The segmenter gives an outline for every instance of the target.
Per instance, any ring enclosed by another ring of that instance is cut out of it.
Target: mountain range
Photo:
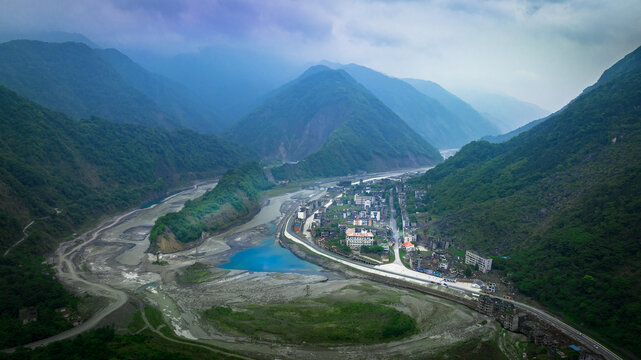
[[[499,134],[498,128],[468,105],[463,108],[458,107],[464,102],[452,100],[456,98],[440,87],[430,95],[426,95],[405,81],[391,77],[363,66],[353,64],[339,66],[370,91],[407,123],[410,127],[424,138],[431,144],[440,149],[446,149],[459,148],[470,141],[478,139],[486,135]]]
[[[440,154],[379,100],[343,70],[334,70],[321,65],[310,68],[296,80],[284,86],[263,104],[231,127],[227,133],[227,138],[247,146],[266,158],[287,162],[300,162],[294,166],[299,175],[320,176],[344,175],[352,173],[432,164],[441,160]]]
[[[169,128],[187,127],[206,132],[213,132],[222,129],[214,116],[197,96],[192,94],[179,84],[147,71],[116,50],[105,50],[93,49],[82,43],[49,43],[25,40],[14,40],[0,45],[0,84],[17,92],[27,98],[54,110],[63,112],[75,118],[98,116],[108,120]]]
[[[437,235],[450,239],[464,248],[474,249],[500,257],[495,260],[498,268],[509,274],[521,291],[612,342],[637,354],[641,352],[636,336],[641,329],[639,300],[641,296],[641,243],[639,239],[641,228],[641,167],[638,160],[641,153],[641,47],[604,72],[600,80],[560,111],[506,142],[494,145],[484,141],[470,143],[454,156],[416,180],[415,185],[427,190],[427,196],[416,205],[417,211],[428,212],[435,220],[429,225]]]

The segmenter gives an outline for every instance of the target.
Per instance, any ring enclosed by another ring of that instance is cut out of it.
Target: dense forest
[[[641,256],[641,167],[638,160],[641,153],[641,47],[607,71],[600,80],[556,115],[505,143],[497,144],[477,142],[467,145],[456,155],[416,180],[414,184],[427,190],[427,196],[417,204],[417,210],[430,213],[435,219],[430,225],[435,233],[451,239],[465,247],[508,258],[496,260],[496,267],[508,273],[521,291],[632,352],[641,354],[641,346],[636,338],[641,331],[641,265],[638,260]]]
[[[261,191],[269,188],[273,185],[268,181],[263,169],[257,162],[248,162],[226,172],[214,189],[210,190],[200,197],[186,202],[182,210],[158,218],[151,232],[150,239],[152,246],[152,250],[159,249],[167,253],[171,248],[166,243],[175,244],[176,240],[181,243],[188,243],[200,239],[202,232],[210,232],[219,231],[241,222],[254,215],[260,209],[259,195]]]
[[[72,312],[77,310],[78,299],[73,296],[58,282],[53,279],[54,272],[50,266],[44,263],[42,258],[36,256],[22,255],[0,256],[0,285],[3,290],[3,294],[0,298],[0,331],[3,335],[0,339],[0,349],[28,343],[44,338],[71,328],[72,324],[54,310],[67,306]],[[20,310],[29,307],[35,308],[38,320],[23,325],[18,316]]]
[[[15,353],[9,354],[0,353],[0,359],[15,360],[77,360],[91,359],[96,360],[126,360],[130,359],[145,360],[161,360],[168,359],[185,360],[195,358],[186,354],[178,352],[170,346],[165,346],[153,342],[153,338],[149,334],[133,335],[126,335],[116,334],[112,328],[100,328],[81,335],[73,339],[56,342],[47,346],[32,350],[26,349],[18,349]]]

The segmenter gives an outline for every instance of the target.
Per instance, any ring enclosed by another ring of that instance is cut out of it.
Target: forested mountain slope
[[[456,155],[418,179],[414,184],[427,190],[427,196],[419,205],[419,210],[429,212],[437,219],[431,225],[436,232],[466,247],[497,255],[509,256],[509,260],[498,260],[497,265],[507,271],[523,293],[527,294],[630,351],[639,354],[641,350],[637,337],[641,330],[641,262],[641,162],[641,47],[613,67],[617,72],[606,71],[608,75],[554,116],[507,142],[499,144],[476,142],[466,146]]]
[[[78,121],[60,113],[54,112],[27,100],[0,86],[0,249],[5,249],[22,236],[22,229],[30,220],[47,217],[48,221],[39,221],[39,225],[50,224],[49,228],[42,230],[42,236],[56,236],[103,214],[137,204],[152,196],[162,195],[169,189],[189,180],[222,174],[225,170],[251,158],[251,153],[211,135],[201,135],[188,130],[169,131],[161,129],[110,122],[96,118]]]
[[[305,176],[328,176],[433,164],[441,160],[440,154],[379,100],[342,70],[332,70],[321,65],[311,68],[295,81],[285,86],[265,103],[231,128],[228,138],[247,145],[265,157],[285,161],[302,161],[298,164],[286,167],[287,171],[276,170],[275,176],[286,178]]]
[[[172,128],[182,127],[181,122],[161,109],[155,102],[127,82],[123,76],[99,55],[100,50],[91,49],[87,45],[78,43],[47,43],[38,41],[17,40],[0,44],[0,84],[39,104],[54,110],[63,112],[75,118],[95,116],[114,121]]]

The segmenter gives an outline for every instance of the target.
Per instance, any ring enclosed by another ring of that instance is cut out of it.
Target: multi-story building
[[[465,261],[466,264],[474,265],[478,265],[479,270],[485,273],[490,272],[492,264],[492,259],[483,257],[470,250],[466,250]]]
[[[371,207],[373,198],[372,196],[362,196],[357,194],[355,195],[354,196],[354,200],[356,205],[359,206],[367,207]]]
[[[346,245],[352,248],[360,248],[362,245],[371,246],[374,244],[374,237],[373,233],[369,232],[364,229],[358,232],[353,228],[346,228]]]
[[[357,218],[353,220],[353,225],[356,226],[367,226],[372,227],[376,225],[376,220],[371,218]]]

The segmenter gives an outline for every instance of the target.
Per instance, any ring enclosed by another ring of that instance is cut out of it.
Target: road
[[[433,287],[434,283],[416,276],[403,275],[360,263],[344,258],[320,248],[313,243],[306,241],[291,231],[291,223],[294,213],[292,212],[288,216],[284,226],[281,229],[281,236],[286,238],[295,243],[303,246],[311,252],[360,271],[397,280],[402,281],[415,285],[432,286],[432,289],[438,289],[438,287]],[[591,347],[590,351],[595,352],[610,360],[621,360],[621,358],[598,342],[575,329],[561,320],[541,310],[525,304],[512,300],[507,300],[519,308],[526,310],[535,314],[548,323],[557,328],[584,345]],[[455,289],[465,293],[471,293],[471,291],[464,289]],[[441,291],[446,291],[444,287]],[[499,298],[503,300],[507,299]]]
[[[394,202],[393,190],[391,188],[389,192],[390,206],[390,226],[392,230],[392,233],[394,241],[393,249],[395,258],[394,259],[394,263],[399,265],[404,266],[401,260],[400,255],[399,246],[400,248],[400,240],[399,242],[400,237],[397,225],[396,218],[395,209],[393,204]]]
[[[24,347],[33,348],[46,345],[53,342],[74,337],[93,328],[103,319],[118,309],[127,302],[128,296],[125,292],[118,290],[106,285],[89,281],[85,279],[77,273],[76,268],[72,260],[78,251],[97,239],[102,232],[118,225],[124,219],[138,212],[155,207],[159,204],[155,204],[145,209],[135,209],[119,216],[114,219],[103,224],[92,231],[90,236],[84,241],[74,246],[76,240],[61,245],[58,250],[55,269],[56,275],[60,280],[64,278],[66,282],[81,283],[83,290],[98,296],[106,297],[112,300],[107,306],[79,325],[73,328],[53,336],[24,345]],[[163,202],[169,201],[181,193],[177,193],[164,199]],[[11,352],[16,349],[8,349],[4,352]],[[66,249],[73,246],[70,250]]]
[[[226,351],[220,348],[216,348],[211,345],[196,343],[193,341],[184,341],[170,337],[166,336],[160,329],[167,325],[163,324],[156,328],[150,323],[146,316],[144,309],[144,303],[139,299],[133,296],[132,300],[133,299],[137,305],[140,312],[145,325],[139,332],[140,332],[146,329],[149,329],[157,335],[167,341],[184,345],[196,347],[202,349],[218,354],[222,354],[226,356],[247,360],[251,360],[253,358],[248,357],[238,354]]]
[[[24,236],[10,247],[6,250],[3,256],[7,256],[10,251],[11,250],[18,245],[28,237],[27,230],[35,221],[36,220],[32,220],[28,225],[27,224],[23,230],[23,232]]]
[[[501,299],[512,303],[517,307],[528,311],[535,314],[573,338],[590,347],[591,347],[591,351],[596,352],[608,359],[617,360],[622,360],[619,356],[608,349],[600,343],[582,333],[555,317],[541,310],[526,304],[521,303],[513,300],[509,300],[501,298]]]

